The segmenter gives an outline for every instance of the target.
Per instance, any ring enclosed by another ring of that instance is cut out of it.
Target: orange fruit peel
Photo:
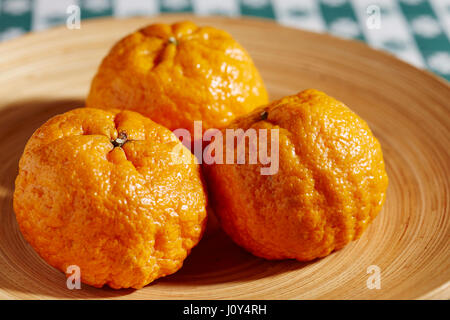
[[[113,288],[141,288],[156,279],[177,272],[192,248],[198,243],[204,230],[207,216],[206,210],[207,200],[203,185],[200,169],[193,156],[169,130],[134,112],[114,110],[110,111],[82,107],[54,117],[41,126],[31,137],[20,160],[14,195],[14,208],[19,226],[25,238],[46,262],[64,272],[71,265],[77,265],[80,269],[82,282],[99,288],[106,284]],[[179,157],[191,160],[173,164]]]
[[[251,58],[243,47],[224,31],[210,27],[199,27],[191,22],[181,22],[170,25],[164,24],[154,24],[128,35],[117,43],[103,60],[92,82],[86,106],[105,109],[113,108],[133,110],[146,116],[172,130],[183,128],[189,130],[193,135],[193,121],[202,120],[204,129],[223,127],[237,116],[250,112],[256,107],[268,103],[268,96],[260,75]]]
[[[262,164],[212,164],[203,166],[210,193],[211,204],[220,221],[223,228],[236,243],[258,256],[268,259],[294,259],[306,261],[325,256],[358,238],[376,216],[384,203],[388,181],[381,148],[365,121],[358,116],[342,103],[317,90],[307,90],[276,101],[232,122],[227,128],[258,129],[279,129],[279,168],[277,173],[272,175],[261,175]],[[247,159],[249,147],[244,150]],[[227,142],[224,138],[224,150]]]

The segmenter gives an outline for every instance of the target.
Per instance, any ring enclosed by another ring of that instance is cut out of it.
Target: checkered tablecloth
[[[375,48],[389,51],[398,57],[420,68],[427,68],[450,81],[450,0],[0,0],[0,40],[4,41],[18,36],[31,30],[42,30],[54,25],[65,24],[68,17],[67,8],[71,5],[79,6],[82,19],[106,16],[118,16],[155,15],[168,12],[190,12],[200,15],[257,16],[274,19],[282,24],[318,32],[328,32],[338,36],[360,40]]]

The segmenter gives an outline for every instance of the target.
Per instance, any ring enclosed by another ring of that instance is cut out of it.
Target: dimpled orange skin
[[[211,203],[224,229],[236,243],[258,256],[269,259],[294,259],[306,261],[325,256],[359,237],[379,212],[384,202],[388,181],[380,145],[365,122],[342,103],[317,90],[307,90],[295,95],[283,98],[234,121],[228,128],[279,129],[279,171],[273,175],[260,175],[260,164],[216,164],[203,166],[209,188]]]
[[[151,25],[129,35],[117,43],[103,60],[93,80],[86,103],[88,107],[128,109],[139,112],[173,131],[179,128],[188,129],[193,135],[193,121],[202,120],[203,129],[223,127],[237,116],[250,112],[256,107],[268,103],[268,96],[262,80],[248,53],[226,32],[210,27],[198,27],[190,22],[180,22],[172,25],[162,24]]]
[[[20,228],[25,238],[40,255],[49,264],[66,273],[68,265],[76,265],[80,267],[82,282],[97,287],[106,284],[113,288],[140,288],[160,277],[174,273],[182,266],[183,261],[201,237],[206,223],[206,199],[198,164],[175,164],[178,158],[194,160],[192,155],[169,130],[134,112],[107,111],[89,108],[81,108],[53,117],[37,130],[30,139],[20,160],[14,195],[14,208]],[[121,146],[114,147],[112,143],[124,131],[127,135],[127,141]]]

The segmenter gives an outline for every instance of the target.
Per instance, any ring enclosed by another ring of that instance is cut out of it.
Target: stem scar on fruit
[[[120,132],[115,140],[111,140],[111,144],[112,143],[114,147],[121,147],[128,141],[127,136],[128,135],[124,132]]]
[[[178,43],[178,42],[175,37],[169,37],[168,40],[169,43],[172,44],[177,45]]]
[[[260,119],[262,120],[266,120],[268,117],[268,112],[266,111],[264,111],[260,113]]]

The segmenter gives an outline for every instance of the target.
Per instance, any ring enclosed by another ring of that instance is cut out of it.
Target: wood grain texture
[[[150,18],[137,18],[122,20],[106,19],[82,23],[82,30],[54,29],[0,44],[0,231],[0,298],[45,298],[210,299],[369,299],[450,298],[450,219],[449,215],[450,181],[450,90],[447,83],[428,73],[414,68],[386,54],[370,49],[363,44],[282,27],[270,22],[254,20],[218,18],[195,18],[188,16],[173,15]],[[259,68],[273,99],[309,88],[319,89],[341,100],[368,122],[383,147],[390,182],[385,207],[361,239],[323,259],[308,263],[292,261],[266,261],[255,257],[236,246],[220,229],[214,217],[210,218],[208,229],[202,241],[194,250],[178,273],[159,280],[141,290],[96,289],[83,284],[81,290],[67,290],[64,275],[46,264],[23,239],[18,228],[12,206],[12,197],[18,161],[27,140],[34,130],[53,115],[81,106],[96,68],[113,43],[126,34],[144,25],[158,21],[171,22],[185,19],[193,20],[202,25],[211,25],[227,30],[247,48]],[[381,267],[381,290],[369,290],[366,285],[370,264]]]

